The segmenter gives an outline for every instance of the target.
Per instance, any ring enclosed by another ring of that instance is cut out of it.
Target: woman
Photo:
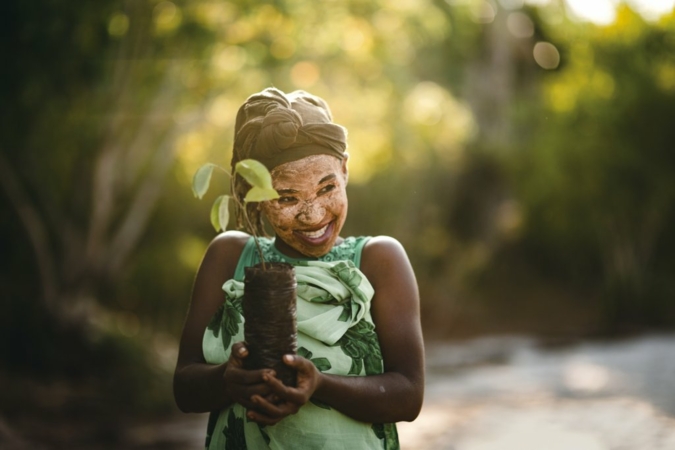
[[[395,422],[415,420],[421,408],[424,382],[423,344],[419,316],[419,300],[415,277],[403,247],[390,237],[344,238],[339,236],[347,214],[347,176],[346,129],[334,123],[325,101],[300,90],[288,95],[272,87],[249,97],[238,111],[232,166],[241,159],[255,158],[270,169],[278,199],[246,207],[258,228],[262,228],[261,215],[265,215],[275,234],[275,239],[260,239],[266,261],[284,261],[295,265],[298,278],[298,355],[286,355],[283,362],[297,371],[297,387],[288,387],[279,381],[271,369],[245,370],[242,363],[247,356],[240,309],[243,268],[259,262],[252,237],[242,232],[228,231],[217,236],[209,246],[198,272],[181,342],[174,382],[175,399],[183,412],[212,412],[207,433],[207,448],[367,449],[399,447]],[[242,197],[245,192],[245,182],[238,178],[234,193]]]

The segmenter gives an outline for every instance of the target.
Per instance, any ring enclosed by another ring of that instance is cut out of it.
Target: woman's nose
[[[306,201],[297,216],[296,216],[298,220],[304,224],[309,225],[317,224],[324,218],[325,214],[325,208],[320,205],[315,204],[315,202],[311,201]]]

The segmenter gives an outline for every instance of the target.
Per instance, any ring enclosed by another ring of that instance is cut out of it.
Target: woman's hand
[[[289,415],[294,414],[305,404],[309,401],[321,382],[321,374],[310,360],[297,355],[284,355],[283,360],[285,364],[297,371],[297,380],[296,387],[290,387],[285,385],[273,375],[264,374],[263,378],[271,390],[273,395],[267,398],[260,395],[254,395],[252,401],[256,406],[256,410],[249,410],[247,414],[249,419],[264,425],[273,425]]]
[[[243,368],[243,361],[248,355],[248,350],[243,342],[239,342],[232,345],[230,357],[223,375],[225,390],[225,395],[233,402],[241,404],[248,410],[256,410],[259,406],[252,400],[258,397],[263,398],[268,398],[273,391],[269,384],[265,382],[266,379],[275,377],[275,373],[272,369],[249,370]]]

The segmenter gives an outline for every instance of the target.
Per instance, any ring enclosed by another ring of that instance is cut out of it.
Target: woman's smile
[[[296,230],[294,234],[298,234],[302,238],[315,245],[319,244],[324,239],[330,238],[330,232],[332,229],[334,221],[331,222],[314,231],[304,230]]]

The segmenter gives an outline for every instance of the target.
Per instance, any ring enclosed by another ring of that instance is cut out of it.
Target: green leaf
[[[216,166],[212,163],[207,163],[200,167],[195,173],[193,177],[192,184],[192,190],[195,197],[201,199],[207,191],[209,187],[212,174],[213,170]]]
[[[225,230],[228,224],[229,218],[229,200],[230,196],[226,195],[220,195],[214,202],[211,209],[210,216],[211,223],[216,231]]]
[[[318,358],[311,359],[312,363],[316,366],[319,371],[324,372],[331,369],[333,367],[332,366],[330,362],[327,358],[320,357]]]
[[[235,172],[243,177],[251,186],[266,189],[273,189],[271,176],[267,168],[261,163],[252,159],[246,159],[237,163],[235,167]]]
[[[279,198],[277,191],[271,188],[252,187],[245,196],[244,203],[254,202],[258,202],[270,200],[274,199]]]
[[[307,349],[306,348],[301,346],[297,349],[296,353],[300,356],[307,359],[311,359],[312,355],[312,352]]]

